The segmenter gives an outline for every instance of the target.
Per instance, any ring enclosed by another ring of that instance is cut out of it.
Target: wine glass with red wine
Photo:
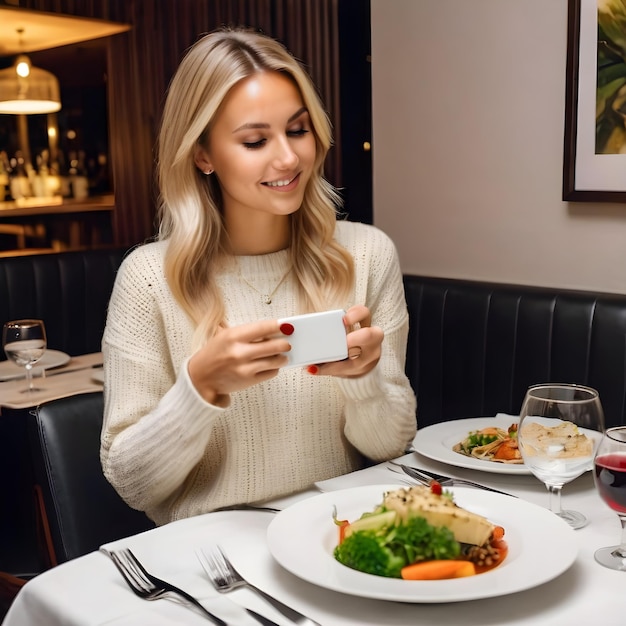
[[[616,570],[626,571],[626,425],[607,429],[596,454],[594,476],[595,484],[600,496],[609,507],[617,513],[622,527],[620,545],[616,545],[602,548],[596,551],[594,556],[597,562],[606,567]]]

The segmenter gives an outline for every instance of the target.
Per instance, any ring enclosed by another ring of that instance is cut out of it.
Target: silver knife
[[[246,612],[256,619],[257,621],[265,626],[279,626],[277,623],[266,617],[249,608],[245,608]]]
[[[100,364],[96,364],[94,365],[88,365],[72,368],[62,368],[45,370],[44,378],[47,378],[68,373],[71,373],[91,369],[102,369],[104,365]]]
[[[406,474],[422,484],[427,483],[432,480],[439,482],[443,486],[460,486],[464,485],[512,497],[518,497],[513,494],[505,492],[471,481],[464,479],[445,476],[424,470],[401,464],[393,463],[399,465]]]

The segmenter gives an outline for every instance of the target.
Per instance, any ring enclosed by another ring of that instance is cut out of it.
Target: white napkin
[[[213,537],[222,537],[220,544],[236,564],[238,554],[251,554],[258,549],[259,539],[265,536],[266,528],[273,517],[271,513],[248,511],[232,511],[197,516],[173,522],[154,530],[103,545],[100,551],[130,548],[148,572],[184,590],[196,598],[210,611],[217,615],[231,626],[258,626],[258,622],[245,611],[244,607],[249,607],[281,624],[285,623],[270,608],[252,592],[245,589],[239,589],[224,595],[214,589],[195,554],[196,549],[208,549],[213,543]],[[101,623],[114,625],[177,624],[208,624],[208,619],[188,606],[165,600],[161,601],[158,610],[161,621],[153,623],[150,611],[156,611],[148,602],[131,595],[129,590],[123,615],[118,618]],[[234,525],[241,525],[243,519],[247,529],[246,538],[235,543],[227,541]],[[237,565],[243,575],[263,587],[254,571],[248,572]],[[120,586],[126,585],[112,563],[113,575],[118,577]],[[135,600],[144,604],[129,610],[131,602],[136,605]],[[154,538],[158,536],[158,550]]]
[[[385,463],[373,466],[344,475],[315,483],[316,487],[323,492],[327,492],[356,487],[378,484],[384,485],[395,484],[402,485],[406,484],[407,480],[401,473],[391,471]],[[400,463],[404,463],[415,462],[415,458],[411,453],[395,460]]]

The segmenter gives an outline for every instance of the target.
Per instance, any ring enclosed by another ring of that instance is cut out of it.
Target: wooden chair
[[[0,621],[8,610],[13,600],[24,584],[28,581],[26,580],[4,572],[0,572]]]

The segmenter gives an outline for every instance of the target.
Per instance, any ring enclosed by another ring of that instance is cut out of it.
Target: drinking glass
[[[42,358],[47,345],[45,328],[42,320],[32,319],[23,319],[8,322],[4,324],[2,341],[4,350],[8,358],[14,361],[17,365],[25,368],[26,374],[27,386],[24,392],[31,392],[40,390],[34,387],[32,377],[32,365]]]
[[[621,545],[601,548],[595,552],[595,560],[603,566],[616,570],[626,571],[626,425],[607,429],[595,457],[594,480],[600,496],[609,507],[617,513],[622,528]]]
[[[581,528],[588,522],[582,513],[561,509],[561,491],[564,484],[593,468],[593,460],[604,431],[604,416],[598,392],[592,388],[573,384],[541,384],[532,386],[527,391],[520,412],[520,420],[518,428],[518,444],[525,466],[548,488],[550,510],[561,517],[573,528]]]

